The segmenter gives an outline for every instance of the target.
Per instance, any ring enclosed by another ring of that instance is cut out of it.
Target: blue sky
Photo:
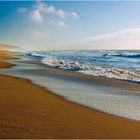
[[[140,2],[126,2],[124,1],[113,2],[98,1],[100,2],[92,1],[87,2],[85,1],[76,1],[78,2],[70,1],[10,1],[0,1],[0,43],[10,44],[18,46],[28,50],[33,50],[70,49],[140,49]]]

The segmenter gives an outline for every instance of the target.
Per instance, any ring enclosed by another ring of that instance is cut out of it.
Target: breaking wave
[[[42,58],[42,63],[47,65],[48,66],[55,68],[57,68],[67,70],[76,71],[82,73],[91,75],[96,76],[101,76],[109,78],[112,78],[120,80],[124,80],[132,82],[140,83],[140,74],[133,72],[129,71],[116,68],[110,68],[95,66],[82,63],[78,62],[71,62],[63,60],[56,59],[52,57],[47,57],[43,59]]]
[[[100,76],[117,79],[120,80],[124,80],[132,82],[140,83],[140,78],[139,67],[140,59],[139,61],[140,56],[140,52],[124,52],[104,51],[95,52],[91,51],[60,51],[62,52],[56,51],[52,51],[54,52],[26,52],[25,54],[29,56],[37,58],[41,60],[43,64],[55,68],[62,69],[66,70],[75,71],[82,73],[96,76]],[[136,59],[133,62],[132,59]],[[122,58],[120,59],[115,59],[117,58]],[[109,64],[113,64],[112,66]],[[133,69],[128,69],[131,68]]]
[[[110,54],[106,53],[102,55],[105,57],[106,56],[113,56],[118,57],[131,58],[140,58],[140,54],[139,53],[133,54],[134,53],[126,54],[128,53],[124,54],[126,53],[114,54]]]
[[[35,57],[44,58],[46,56],[44,54],[36,52],[26,52],[25,55]]]

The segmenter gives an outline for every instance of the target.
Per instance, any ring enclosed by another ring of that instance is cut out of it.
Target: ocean
[[[91,50],[80,50],[78,51],[41,51],[25,52],[25,55],[36,58],[36,59],[40,59],[42,63],[50,67],[55,67],[53,68],[68,70],[72,71],[79,72],[96,76],[101,76],[110,78],[114,78],[120,80],[127,80],[127,81],[140,83],[140,50],[122,50],[116,51],[113,50],[109,51],[105,50],[97,50],[99,51]]]

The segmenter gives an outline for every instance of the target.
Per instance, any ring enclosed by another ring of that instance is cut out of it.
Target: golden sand
[[[17,59],[17,57],[14,57],[7,54],[14,54],[14,52],[2,50],[0,50],[0,60],[4,60]]]

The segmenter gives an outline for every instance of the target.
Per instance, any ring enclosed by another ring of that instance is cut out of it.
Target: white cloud
[[[119,31],[113,33],[109,33],[104,35],[101,35],[93,37],[88,37],[87,40],[96,41],[105,40],[103,41],[114,40],[135,40],[140,38],[140,28],[134,28],[132,29],[127,29]]]
[[[31,19],[36,22],[41,23],[43,22],[43,18],[40,13],[39,9],[35,10],[34,10],[32,14]]]
[[[68,10],[68,12],[61,9],[57,9],[59,10],[56,10],[55,14],[57,15],[62,19],[68,18],[71,17],[74,19],[78,19],[79,17],[79,15],[75,12],[69,12]]]
[[[22,13],[22,14],[27,12],[29,10],[27,8],[23,7],[19,8],[17,11],[18,13]]]
[[[59,20],[57,23],[58,26],[61,27],[67,27],[63,21]]]
[[[49,13],[50,14],[55,13],[55,8],[52,6],[48,6],[46,10],[48,14]]]
[[[74,19],[78,19],[79,17],[79,16],[76,12],[72,11],[66,11],[62,9],[57,8],[52,5],[50,5],[50,6],[45,3],[41,2],[38,2],[37,5],[37,9],[38,9],[43,12],[47,12],[47,14],[52,14],[58,16],[62,19],[68,18],[72,17]]]
[[[74,19],[75,19],[75,20],[79,18],[79,16],[76,12],[72,11],[66,11],[62,9],[54,7],[53,5],[49,5],[44,2],[38,1],[37,1],[35,6],[30,9],[20,8],[18,10],[19,13],[23,13],[27,11],[28,10],[31,14],[31,19],[36,22],[41,23],[45,22],[47,19],[47,21],[50,20],[54,20],[53,23],[55,22],[57,23],[51,25],[56,25],[56,24],[62,27],[63,25],[63,27],[66,26],[64,22],[66,21],[63,21],[69,18]],[[49,16],[49,17],[47,16],[48,14]],[[54,16],[51,16],[52,15]]]
[[[131,29],[125,29],[120,31],[116,31],[116,32],[106,34],[97,36],[93,36],[85,38],[74,40],[69,41],[69,42],[59,45],[66,48],[77,49],[140,49],[140,28],[133,28]]]
[[[67,15],[65,11],[61,9],[58,9],[56,12],[57,15],[61,17],[60,18],[64,19],[64,17],[65,19]]]
[[[78,19],[79,17],[79,15],[75,12],[71,12],[68,14],[74,18],[74,19]]]
[[[37,1],[36,4],[36,9],[38,9],[40,11],[44,11],[46,8],[46,4],[42,3],[44,2]]]

